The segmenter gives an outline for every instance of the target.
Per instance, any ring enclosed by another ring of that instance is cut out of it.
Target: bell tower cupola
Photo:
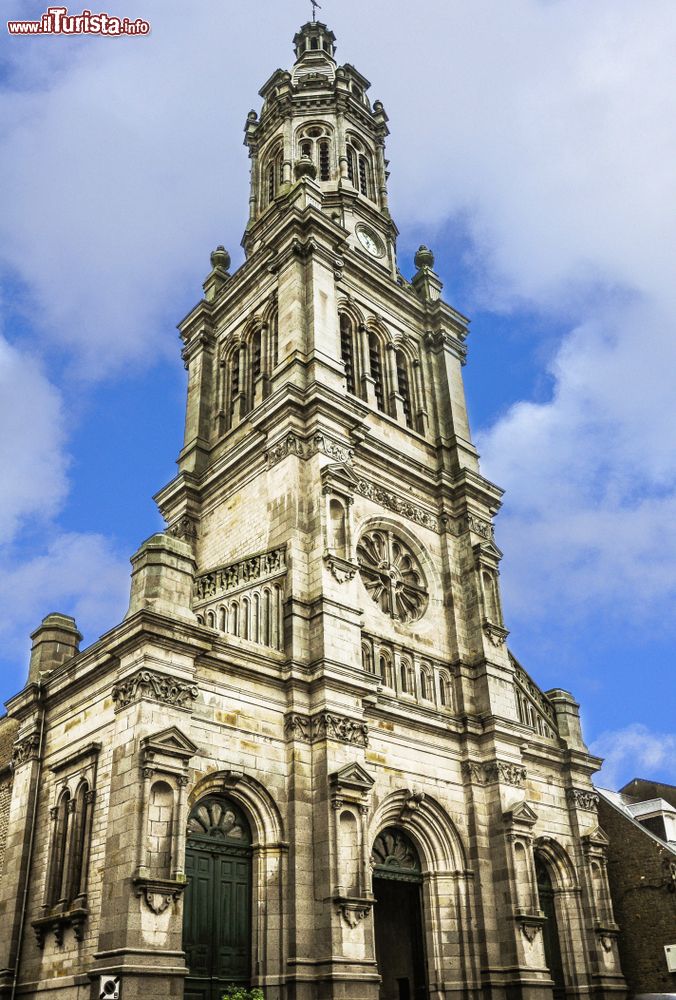
[[[336,42],[334,32],[317,20],[304,24],[294,37],[295,62],[290,71],[277,69],[258,92],[264,101],[260,114],[250,110],[245,126],[245,140],[251,159],[251,182],[248,223],[242,243],[248,256],[266,242],[266,232],[281,212],[287,212],[300,184],[305,186],[306,194],[335,222],[349,232],[348,242],[394,274],[396,229],[389,212],[387,191],[388,163],[384,155],[388,120],[382,102],[368,100],[369,81],[351,64],[337,65],[335,58]]]

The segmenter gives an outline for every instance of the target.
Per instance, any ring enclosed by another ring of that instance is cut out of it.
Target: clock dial
[[[384,255],[385,251],[385,247],[383,242],[377,233],[369,227],[363,226],[359,226],[356,231],[357,238],[369,254],[375,257],[380,257]]]

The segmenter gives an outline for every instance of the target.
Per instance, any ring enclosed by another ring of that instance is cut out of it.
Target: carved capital
[[[285,730],[287,737],[305,742],[312,743],[320,739],[332,739],[349,744],[364,747],[368,746],[368,723],[330,712],[321,712],[311,717],[298,713],[289,714],[285,721]]]
[[[12,765],[15,769],[33,759],[38,759],[40,740],[38,733],[33,733],[19,740],[14,744],[12,752]]]
[[[522,765],[507,761],[495,760],[485,762],[465,761],[462,766],[464,774],[471,780],[479,784],[487,784],[495,782],[499,782],[519,788],[523,787],[527,774],[526,768]]]
[[[569,788],[566,793],[569,803],[577,808],[589,811],[595,812],[597,809],[599,798],[597,793],[589,789]]]
[[[182,709],[190,709],[199,694],[198,687],[194,684],[184,682],[154,670],[142,669],[134,674],[114,684],[112,691],[112,697],[115,704],[115,710],[120,711],[137,700],[148,699]]]

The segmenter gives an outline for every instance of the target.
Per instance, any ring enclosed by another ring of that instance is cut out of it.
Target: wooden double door
[[[189,972],[185,986],[185,1000],[220,1000],[229,984],[249,985],[251,975],[251,855],[249,827],[240,810],[225,798],[212,796],[196,805],[191,814],[186,854],[186,875],[188,880],[184,900],[184,926],[183,943]]]

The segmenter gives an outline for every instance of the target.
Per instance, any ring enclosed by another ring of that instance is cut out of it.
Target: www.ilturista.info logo
[[[7,21],[8,33],[15,35],[58,34],[92,34],[112,36],[135,35],[147,35],[150,31],[150,22],[139,18],[133,20],[127,17],[120,17],[102,12],[94,13],[86,9],[79,14],[69,14],[67,7],[49,7],[39,20]]]

